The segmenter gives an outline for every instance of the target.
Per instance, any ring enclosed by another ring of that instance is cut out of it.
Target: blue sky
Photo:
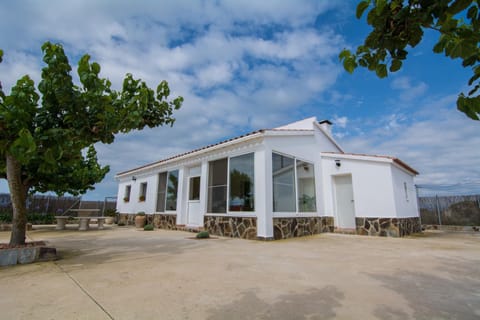
[[[338,59],[338,53],[344,48],[353,48],[361,43],[370,30],[365,22],[355,19],[356,1],[309,1],[305,0],[249,1],[115,1],[111,0],[25,1],[0,1],[0,48],[4,50],[4,63],[0,64],[0,79],[6,92],[19,77],[28,73],[38,82],[42,63],[40,46],[47,40],[63,43],[73,65],[86,52],[102,66],[102,76],[108,77],[117,89],[127,71],[155,86],[164,78],[169,82],[173,96],[182,95],[186,101],[176,115],[177,121],[173,127],[151,129],[118,136],[113,145],[97,145],[100,162],[111,166],[111,173],[83,198],[98,199],[116,194],[115,173],[228,138],[262,128],[271,128],[312,116],[333,121],[335,137],[347,152],[390,155],[398,157],[420,171],[415,183],[441,185],[462,184],[479,186],[480,122],[470,120],[455,109],[456,95],[464,90],[471,72],[462,68],[460,63],[432,53],[437,34],[428,32],[423,43],[411,51],[403,69],[385,79],[379,79],[372,73],[359,69],[352,75],[345,73]],[[0,192],[7,192],[6,182],[1,181]]]

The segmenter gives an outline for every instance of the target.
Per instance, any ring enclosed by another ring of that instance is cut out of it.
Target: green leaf
[[[387,69],[385,64],[378,64],[375,71],[376,71],[376,73],[379,78],[383,78],[387,77]]]
[[[339,58],[342,62],[342,60],[347,58],[351,56],[352,55],[350,51],[346,49],[344,49],[340,52],[339,57]]]
[[[454,15],[466,9],[472,2],[472,0],[457,0],[453,2],[448,11],[450,14]]]
[[[377,0],[375,1],[376,7],[376,13],[377,15],[381,15],[382,14],[384,9],[387,4],[387,1],[385,0]]]
[[[397,59],[393,59],[391,64],[390,69],[389,67],[390,72],[395,72],[401,69],[402,65],[402,61]]]
[[[469,80],[468,85],[472,85],[474,81],[475,81],[480,78],[480,66],[478,66],[474,68],[474,74]]]
[[[31,134],[28,129],[24,128],[18,132],[18,138],[14,140],[9,149],[9,151],[17,160],[23,164],[29,163],[33,156],[36,150],[36,145],[34,140]]]
[[[343,63],[344,69],[351,74],[352,74],[357,66],[357,64],[353,56],[346,58]]]
[[[467,12],[467,18],[472,20],[477,18],[478,12],[478,7],[474,6],[471,6]]]
[[[437,43],[434,45],[433,50],[434,53],[440,53],[444,51],[447,40],[447,38],[443,35],[442,35]]]
[[[457,109],[462,112],[466,114],[469,117],[474,120],[480,120],[479,116],[480,112],[480,96],[479,96],[472,98],[468,98],[466,97],[462,94],[460,94],[457,100]]]
[[[363,0],[357,5],[356,12],[356,18],[359,19],[360,19],[364,12],[369,6],[370,5],[370,1],[368,0]]]
[[[94,62],[91,64],[92,70],[95,74],[98,74],[100,72],[100,68],[101,69],[99,64],[95,62]]]

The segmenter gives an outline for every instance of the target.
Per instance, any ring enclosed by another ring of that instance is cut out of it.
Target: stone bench
[[[79,220],[79,229],[77,230],[84,231],[85,231],[89,229],[89,224],[90,226],[91,219],[95,219],[97,222],[98,228],[99,230],[103,230],[104,228],[105,217],[76,217],[74,218]]]
[[[95,217],[81,217],[59,216],[55,216],[55,217],[57,221],[56,230],[65,230],[66,227],[66,223],[68,219],[72,218],[79,221],[79,226],[78,230],[83,231],[84,231],[88,230],[92,219],[96,220],[97,225],[99,230],[103,230],[104,228],[105,217],[101,216]]]

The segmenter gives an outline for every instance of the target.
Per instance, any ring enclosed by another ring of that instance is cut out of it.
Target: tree
[[[109,170],[109,166],[102,166],[98,163],[94,143],[113,143],[116,134],[164,125],[173,125],[175,120],[172,116],[173,111],[179,109],[183,101],[181,96],[167,102],[170,91],[167,81],[162,81],[155,91],[147,86],[145,82],[133,78],[130,73],[125,76],[121,91],[112,90],[110,80],[99,77],[100,66],[97,62],[90,63],[90,55],[85,55],[80,59],[77,70],[81,85],[75,85],[70,74],[72,69],[61,45],[47,42],[42,46],[46,66],[42,69],[41,78],[37,92],[33,82],[28,75],[19,79],[8,96],[3,92],[0,84],[0,178],[7,178],[13,209],[12,231],[10,245],[25,244],[26,214],[26,198],[29,193],[52,191],[58,194],[69,193],[73,195],[83,194],[96,183],[101,181]],[[0,63],[4,53],[0,49]]]
[[[473,74],[468,81],[469,91],[467,95],[460,93],[457,100],[457,108],[471,118],[475,120],[480,120],[480,96],[477,92],[480,88],[480,46],[480,16],[478,0],[361,0],[357,6],[356,15],[359,20],[367,8],[371,8],[366,17],[367,23],[374,28],[366,38],[363,45],[358,46],[355,53],[345,49],[340,53],[339,57],[346,71],[352,73],[359,65],[377,73],[378,77],[383,78],[387,76],[389,72],[395,72],[401,69],[403,61],[406,60],[409,48],[413,48],[421,42],[426,28],[439,32],[439,38],[432,51],[436,53],[442,53],[453,59],[461,59],[463,67],[472,69]]]

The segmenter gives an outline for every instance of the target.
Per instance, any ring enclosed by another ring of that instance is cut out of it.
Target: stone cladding
[[[421,233],[422,229],[421,222],[419,217],[401,218],[382,218],[356,217],[356,226],[357,234],[362,235],[378,236],[395,237],[401,237],[409,235],[415,233]]]
[[[210,233],[210,234],[228,237],[233,237],[247,239],[257,239],[257,219],[254,217],[239,217],[217,216],[210,216],[208,215],[204,217],[204,229]]]
[[[129,214],[120,213],[118,216],[117,224],[122,225],[135,225],[135,214]]]
[[[273,218],[274,236],[274,240],[296,237],[307,236],[321,233],[326,232],[334,232],[334,221],[333,217],[286,217],[284,218]]]
[[[177,229],[176,220],[177,216],[173,214],[155,214],[153,217],[153,224],[156,228],[170,230],[175,230]]]

